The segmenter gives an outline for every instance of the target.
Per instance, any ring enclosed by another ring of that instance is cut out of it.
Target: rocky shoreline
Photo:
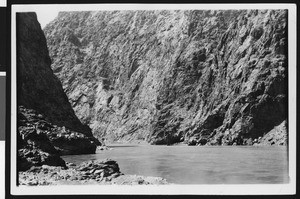
[[[25,185],[29,186],[50,185],[93,185],[97,184],[102,185],[108,185],[112,184],[121,185],[161,185],[168,184],[166,180],[162,178],[158,177],[148,177],[133,175],[124,175],[120,170],[118,165],[116,161],[108,159],[101,161],[100,160],[83,162],[79,165],[75,165],[74,163],[66,163],[66,167],[42,165],[43,166],[34,166],[29,169],[30,170],[19,172],[19,185],[21,186]]]

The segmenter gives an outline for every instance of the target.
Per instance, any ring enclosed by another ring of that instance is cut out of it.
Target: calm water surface
[[[81,155],[63,156],[63,159],[68,162],[72,162],[78,164],[84,161],[110,158],[117,161],[120,167],[121,172],[125,174],[134,174],[146,176],[156,176],[165,178],[169,183],[184,184],[218,184],[229,183],[227,184],[242,183],[248,184],[255,183],[260,183],[264,184],[273,183],[288,183],[288,172],[287,147],[254,147],[222,146],[218,147],[176,146],[151,146],[129,145],[111,145],[112,150],[99,151],[95,154],[87,155]]]

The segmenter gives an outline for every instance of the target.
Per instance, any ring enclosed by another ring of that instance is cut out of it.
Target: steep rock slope
[[[189,144],[230,145],[252,145],[253,141],[263,136],[287,118],[287,10],[230,10],[218,11],[186,10],[163,10],[161,11],[110,11],[88,12],[60,12],[57,18],[45,27],[44,31],[46,36],[54,73],[59,78],[76,114],[81,121],[91,127],[95,136],[103,136],[112,141],[122,141],[145,140],[154,144],[170,144],[186,140]]]
[[[74,154],[95,153],[96,148],[96,144],[100,144],[98,140],[92,136],[91,129],[87,126],[83,125],[76,116],[63,90],[60,82],[55,76],[50,66],[51,62],[48,53],[45,37],[37,20],[36,13],[17,13],[17,71],[18,80],[17,84],[18,106],[18,170],[25,170],[33,166],[40,166],[44,164],[55,166],[65,166],[65,162],[59,156],[63,154]]]
[[[17,15],[17,32],[18,48],[17,46],[18,65],[17,69],[18,71],[18,104],[38,111],[46,116],[49,121],[61,126],[65,126],[69,128],[83,133],[90,136],[91,132],[89,127],[82,124],[76,116],[63,90],[60,82],[54,74],[50,66],[51,62],[48,51],[45,37],[37,20],[36,13],[21,13]]]

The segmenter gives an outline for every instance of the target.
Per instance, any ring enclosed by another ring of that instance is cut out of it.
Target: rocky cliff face
[[[48,51],[45,37],[37,20],[36,13],[21,13],[17,15],[17,36],[18,44],[17,48],[18,80],[18,104],[37,111],[45,115],[47,120],[61,126],[66,126],[66,127],[83,133],[90,136],[91,132],[89,127],[82,124],[76,116],[63,90],[60,82],[54,74],[50,66],[51,62]]]
[[[53,166],[65,166],[65,162],[58,156],[64,154],[74,154],[95,153],[96,145],[100,143],[92,136],[91,129],[87,126],[82,124],[76,116],[63,90],[60,82],[54,74],[50,66],[51,62],[48,53],[46,40],[39,24],[35,13],[17,13],[17,70],[18,80],[17,84],[18,106],[18,170],[25,170],[33,166],[47,164]]]
[[[104,137],[112,141],[130,141],[143,140],[155,144],[171,144],[182,141],[202,145],[252,145],[254,141],[262,137],[287,118],[287,10],[226,10],[222,11],[182,10],[163,10],[161,11],[110,11],[88,12],[60,12],[57,18],[45,27],[44,31],[46,36],[54,74],[59,78],[71,104],[81,122],[90,126],[95,136]]]

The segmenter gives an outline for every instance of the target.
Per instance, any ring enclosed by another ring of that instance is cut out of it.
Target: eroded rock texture
[[[44,131],[46,126],[48,129],[51,125],[42,119],[42,115],[38,114],[33,110],[29,110],[24,108],[25,107],[20,106],[18,112],[18,124],[17,145],[18,149],[17,156],[17,165],[18,171],[24,171],[29,169],[33,166],[40,166],[44,165],[59,166],[66,167],[64,160],[60,158],[60,152],[53,145],[50,140],[48,135],[53,132],[48,131]]]
[[[95,153],[96,148],[97,146],[93,138],[88,137],[81,133],[67,129],[66,127],[60,127],[49,122],[47,122],[42,114],[39,114],[35,111],[31,109],[26,109],[20,105],[18,113],[18,129],[21,136],[25,142],[30,145],[37,146],[42,150],[51,152],[56,153],[56,152],[60,155],[88,154]],[[48,150],[55,147],[56,151]],[[36,142],[40,142],[39,144],[30,142]],[[47,143],[42,141],[47,141]]]
[[[62,87],[60,82],[54,74],[50,66],[51,62],[48,53],[46,40],[35,13],[17,13],[17,77],[18,121],[18,131],[17,135],[18,141],[18,171],[26,170],[33,166],[49,165],[52,166],[65,166],[65,162],[60,157],[60,155],[67,154],[78,154],[95,153],[96,148],[96,144],[100,144],[98,140],[92,136],[91,129],[87,126],[82,124],[75,114]]]
[[[95,136],[105,137],[111,141],[128,141],[145,140],[153,144],[171,144],[182,141],[192,144],[205,145],[252,145],[254,140],[263,136],[287,118],[287,10],[226,10],[222,11],[182,10],[162,10],[160,11],[110,11],[88,12],[60,12],[57,18],[45,27],[44,31],[46,36],[54,73],[60,80],[71,104],[81,122],[90,126]]]
[[[45,115],[46,119],[47,120],[61,126],[65,126],[70,129],[78,131],[90,136],[91,132],[89,127],[82,124],[76,116],[63,90],[61,83],[54,74],[50,66],[51,62],[48,51],[45,37],[38,21],[35,13],[17,13],[17,38],[18,42],[17,46],[18,84],[18,104],[30,109],[33,109]]]

